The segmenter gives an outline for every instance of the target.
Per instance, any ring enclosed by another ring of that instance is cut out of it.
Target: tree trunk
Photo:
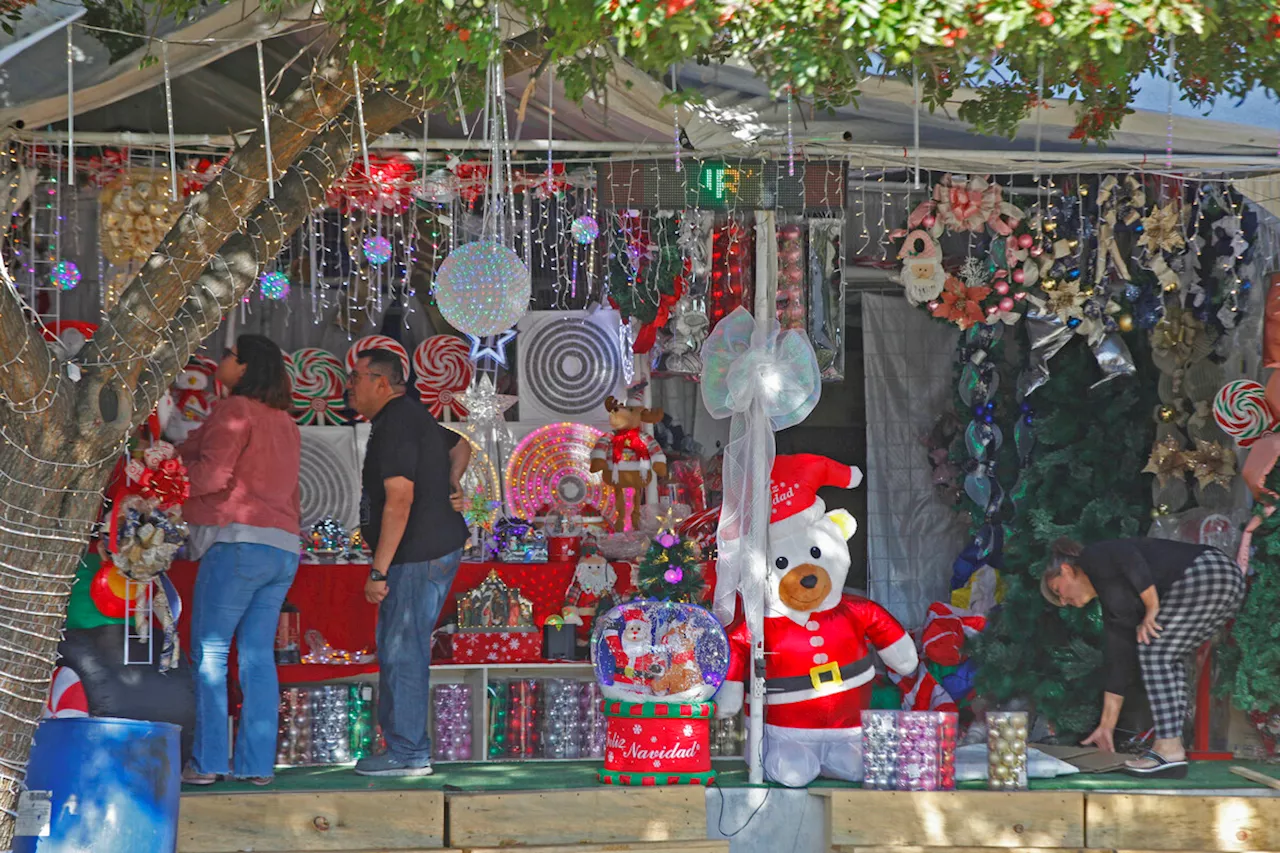
[[[323,201],[329,187],[346,173],[356,155],[359,130],[347,73],[330,66],[313,74],[270,123],[276,183],[274,200],[267,197],[265,141],[261,132],[234,156],[216,181],[189,201],[187,210],[108,315],[94,339],[69,366],[53,358],[1,263],[0,268],[0,522],[0,851],[11,847],[15,810],[35,727],[46,699],[74,575],[102,506],[102,490],[133,426],[142,421],[197,347],[252,285],[263,264]],[[427,105],[376,84],[365,90],[363,109],[368,138],[373,139],[420,112]],[[518,40],[507,62],[509,75],[536,66],[539,58]]]

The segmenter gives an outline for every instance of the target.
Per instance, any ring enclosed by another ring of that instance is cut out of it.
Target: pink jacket
[[[214,406],[208,420],[177,449],[188,467],[192,494],[182,510],[185,521],[197,525],[224,526],[235,523],[277,529],[296,534],[300,529],[300,431],[289,414],[247,397],[231,395]]]

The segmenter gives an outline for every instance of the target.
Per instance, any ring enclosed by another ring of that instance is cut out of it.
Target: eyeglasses
[[[372,377],[376,375],[371,373],[363,373],[359,371],[351,371],[346,374],[346,381],[348,385],[352,385],[356,383],[356,381],[364,377]]]
[[[239,357],[237,352],[230,348],[224,348],[223,353],[223,360],[229,357],[233,357],[239,362]]]

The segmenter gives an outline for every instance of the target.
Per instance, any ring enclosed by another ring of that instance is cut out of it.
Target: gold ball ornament
[[[1046,291],[1052,291],[1057,285],[1057,281],[1052,279],[1045,279],[1041,284],[1041,288]]]
[[[1158,408],[1157,415],[1161,423],[1170,423],[1176,418],[1177,412],[1171,405],[1162,405]]]
[[[1164,287],[1164,291],[1167,293],[1173,293],[1179,289],[1179,282],[1173,281],[1169,281]]]
[[[1132,316],[1128,314],[1122,314],[1117,319],[1117,325],[1122,332],[1131,332],[1134,327],[1134,321]]]

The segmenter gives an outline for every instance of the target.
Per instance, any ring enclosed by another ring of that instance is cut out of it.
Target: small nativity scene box
[[[506,584],[495,570],[491,570],[486,578],[472,589],[457,596],[458,631],[453,640],[453,662],[467,664],[523,663],[541,660],[541,632],[534,626],[532,601]]]

